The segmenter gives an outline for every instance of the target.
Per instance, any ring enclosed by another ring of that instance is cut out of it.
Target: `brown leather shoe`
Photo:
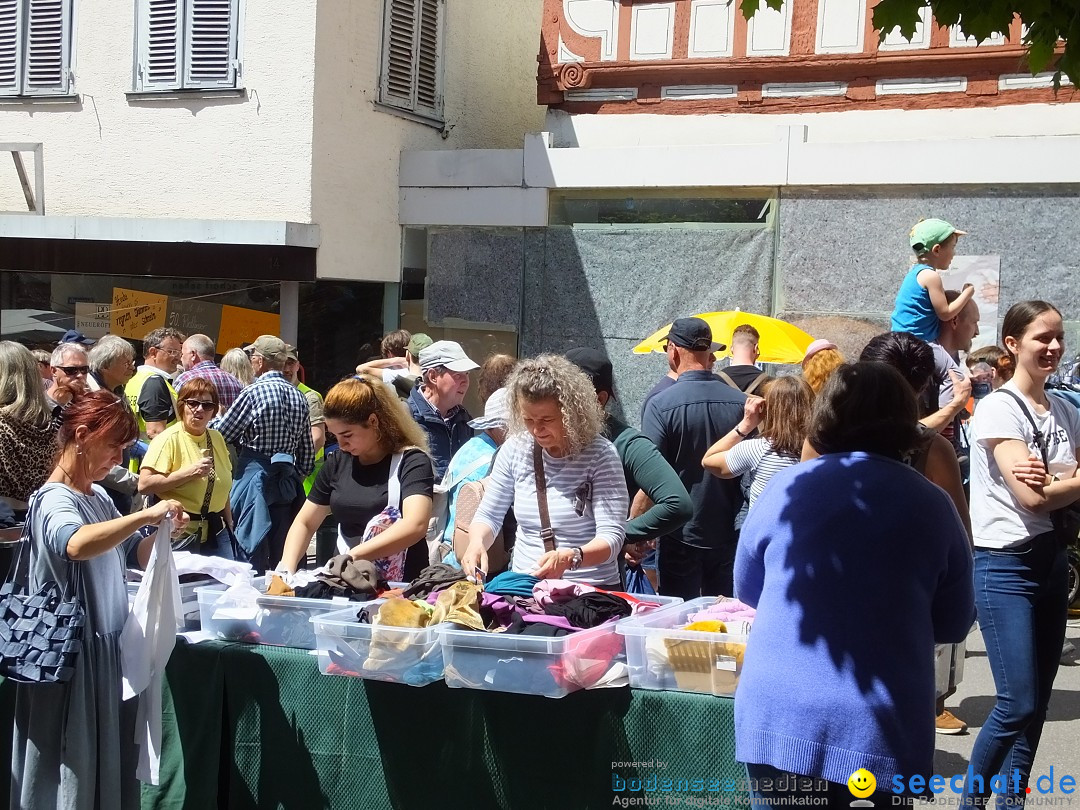
[[[936,733],[950,735],[961,734],[967,730],[967,724],[955,716],[949,710],[944,710],[936,719]]]

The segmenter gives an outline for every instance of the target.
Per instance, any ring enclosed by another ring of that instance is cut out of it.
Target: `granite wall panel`
[[[471,322],[501,324],[517,327],[521,319],[522,278],[524,255],[524,234],[522,229],[432,228],[429,233],[427,288],[427,321],[432,324],[442,324],[446,318],[456,318]]]

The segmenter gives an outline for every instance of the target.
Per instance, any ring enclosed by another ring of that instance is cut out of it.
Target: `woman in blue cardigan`
[[[838,368],[816,401],[805,456],[820,456],[776,474],[759,497],[742,530],[735,566],[736,596],[758,609],[735,701],[737,758],[746,764],[758,807],[784,806],[784,795],[820,795],[830,807],[848,806],[854,797],[846,784],[854,772],[864,769],[874,775],[879,795],[869,797],[879,806],[892,805],[893,778],[932,773],[935,735],[934,644],[962,641],[974,621],[972,566],[967,533],[949,496],[900,460],[916,443],[917,408],[913,392],[897,371],[883,363],[863,362]]]

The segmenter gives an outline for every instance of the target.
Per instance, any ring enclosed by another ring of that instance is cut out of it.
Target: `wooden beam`
[[[34,192],[30,185],[29,179],[20,152],[13,150],[11,153],[29,211],[36,212],[36,206]]]

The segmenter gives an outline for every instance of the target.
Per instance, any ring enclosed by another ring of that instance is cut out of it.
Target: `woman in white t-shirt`
[[[477,569],[487,571],[487,553],[511,505],[518,523],[510,570],[540,578],[565,579],[603,587],[616,587],[621,582],[616,558],[624,545],[628,495],[621,461],[612,443],[601,435],[605,417],[591,381],[577,366],[561,356],[545,355],[518,363],[508,380],[509,437],[497,456],[480,505],[470,528],[470,542],[460,561],[467,577],[475,577]],[[537,469],[543,472],[552,540],[544,535],[537,485]]]
[[[997,702],[980,731],[971,756],[970,772],[974,775],[964,794],[981,800],[989,796],[992,777],[1002,771],[1008,774],[1009,799],[1022,804],[1060,657],[1067,615],[1067,576],[1065,548],[1054,529],[1050,513],[1080,499],[1080,480],[1077,476],[1077,449],[1080,444],[1080,415],[1072,405],[1045,392],[1044,382],[1059,367],[1065,349],[1062,317],[1055,307],[1042,301],[1025,301],[1011,307],[1003,320],[1002,339],[1016,369],[1012,380],[982,400],[973,418],[971,513],[975,549],[975,585],[977,613],[997,691]]]
[[[808,432],[815,392],[801,376],[786,376],[771,381],[765,386],[764,399],[749,396],[744,407],[744,418],[735,428],[716,442],[707,452],[701,464],[719,478],[733,478],[749,474],[749,504],[751,508],[773,474],[799,462],[804,440]],[[760,437],[745,440],[760,424]]]

